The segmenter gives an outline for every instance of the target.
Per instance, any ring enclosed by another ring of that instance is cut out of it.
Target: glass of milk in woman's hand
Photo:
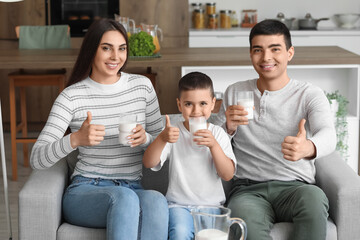
[[[239,91],[237,92],[236,93],[236,104],[244,107],[245,109],[248,113],[247,118],[249,119],[253,119],[253,115],[254,99],[253,92],[251,91]]]
[[[119,143],[123,145],[129,146],[132,145],[128,142],[132,139],[128,139],[128,136],[133,134],[133,129],[136,127],[137,123],[137,116],[135,115],[122,115],[124,116],[120,116],[119,127],[118,126],[119,132]]]
[[[189,117],[189,128],[191,135],[192,133],[192,138],[191,138],[193,146],[199,146],[195,141],[194,143],[194,138],[202,138],[199,136],[194,136],[195,132],[202,129],[207,129],[207,125],[206,118],[203,116],[199,117]]]

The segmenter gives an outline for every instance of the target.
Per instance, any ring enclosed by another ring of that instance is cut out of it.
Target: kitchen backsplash
[[[257,9],[258,21],[260,21],[269,18],[275,18],[279,12],[283,12],[286,18],[293,18],[299,19],[304,18],[306,13],[311,13],[312,17],[316,19],[327,17],[331,19],[326,21],[321,21],[318,23],[318,27],[337,27],[337,24],[333,14],[344,13],[355,13],[360,14],[360,0],[304,0],[300,1],[278,0],[269,1],[257,0],[248,1],[232,0],[219,0],[215,1],[197,0],[189,0],[189,4],[194,3],[201,3],[204,5],[209,2],[216,2],[216,11],[228,9],[235,10],[239,17],[240,18],[241,11],[245,9]],[[360,27],[360,20],[358,20],[355,26]]]

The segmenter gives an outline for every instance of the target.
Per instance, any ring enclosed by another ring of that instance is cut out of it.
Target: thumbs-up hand
[[[311,141],[306,138],[306,134],[305,125],[306,121],[305,119],[301,119],[298,126],[298,132],[296,136],[286,136],[281,146],[284,159],[291,161],[296,161],[305,158],[313,158],[316,154],[316,150],[315,146]]]
[[[92,146],[100,144],[104,139],[105,133],[105,127],[106,126],[102,125],[91,124],[92,119],[92,115],[90,111],[87,112],[87,117],[83,123],[78,131],[71,134],[70,138],[71,144],[72,147],[75,148],[79,146]]]
[[[179,135],[179,128],[171,126],[170,119],[168,115],[166,115],[166,123],[165,128],[160,134],[160,138],[165,142],[173,143],[177,142]]]

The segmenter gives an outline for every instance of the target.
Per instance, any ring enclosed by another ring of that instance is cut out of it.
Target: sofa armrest
[[[333,152],[333,153],[325,157],[316,160],[315,164],[316,168],[316,180],[317,184],[325,193],[329,200],[329,207],[330,205],[329,214],[331,219],[335,222],[337,229],[338,239],[342,240],[349,239],[357,239],[360,235],[360,229],[358,225],[360,218],[360,178],[346,163],[337,152]]]
[[[40,240],[49,240],[56,239],[57,230],[61,223],[62,219],[62,198],[68,179],[68,167],[66,159],[62,159],[52,167],[44,170],[33,170],[29,178],[19,193],[19,240],[31,240],[35,239]]]

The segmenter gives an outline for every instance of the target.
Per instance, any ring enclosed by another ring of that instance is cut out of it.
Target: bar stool
[[[27,115],[26,108],[26,87],[35,86],[58,86],[59,90],[59,93],[64,89],[65,85],[66,76],[64,71],[55,73],[41,74],[22,74],[21,72],[8,74],[9,80],[10,111],[10,123],[12,158],[12,178],[15,182],[17,179],[17,143],[23,143],[24,166],[29,167],[28,148],[28,144],[36,142],[37,138],[32,137],[28,137]],[[16,88],[19,88],[20,104],[20,113],[21,119],[19,124],[17,124],[16,111]],[[20,130],[22,134],[22,137],[17,137],[17,134]]]
[[[32,71],[20,69],[20,71],[8,74],[9,82],[10,112],[11,151],[12,153],[12,178],[15,182],[17,179],[17,143],[22,143],[23,145],[24,166],[29,167],[29,153],[28,144],[36,142],[37,138],[33,137],[28,137],[28,128],[26,106],[26,88],[34,86],[58,86],[59,93],[64,89],[66,80],[66,69],[49,70],[45,71],[39,70]],[[54,46],[70,46],[69,26],[62,26],[63,30],[58,26],[17,26],[15,29],[17,36],[19,39],[19,48],[23,48],[27,49],[31,48],[44,49],[46,48],[54,48]],[[19,88],[20,112],[20,119],[19,124],[17,121],[16,112],[16,89]],[[40,39],[50,39],[49,35],[56,36],[56,40],[52,39],[49,47],[46,42],[41,42]],[[63,32],[64,37],[60,38],[59,31],[55,31],[60,28]],[[22,33],[29,42],[22,41]],[[18,132],[21,132],[21,137],[16,136]],[[21,28],[25,28],[21,34]],[[35,35],[33,39],[31,39],[31,35]],[[58,45],[56,41],[61,41]],[[41,34],[45,35],[40,37]]]

